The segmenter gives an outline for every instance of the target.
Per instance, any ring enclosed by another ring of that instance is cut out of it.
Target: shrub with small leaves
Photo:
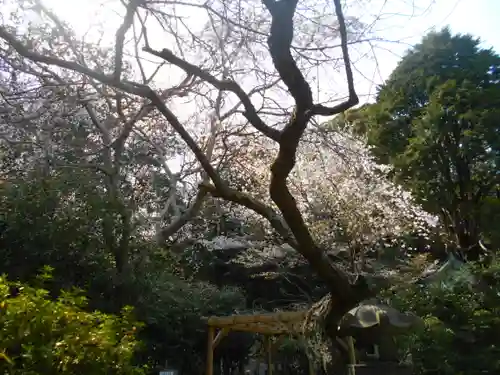
[[[125,308],[120,316],[110,315],[95,311],[91,312],[85,311],[86,299],[77,292],[62,292],[58,300],[52,300],[46,290],[17,283],[11,283],[3,275],[0,279],[0,373],[31,375],[72,374],[98,375],[103,374],[128,375],[143,375],[143,370],[132,365],[132,359],[138,343],[134,335],[139,324],[132,319],[131,309]]]

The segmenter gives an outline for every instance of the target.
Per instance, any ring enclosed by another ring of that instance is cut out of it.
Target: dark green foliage
[[[459,246],[466,249],[474,245],[482,232],[492,239],[493,233],[487,226],[489,221],[498,215],[498,198],[500,154],[500,57],[492,51],[481,48],[478,40],[466,35],[453,35],[447,29],[431,33],[419,44],[406,55],[379,91],[376,103],[347,114],[346,119],[358,132],[366,134],[374,152],[381,162],[394,164],[396,180],[411,190],[427,210],[440,215],[448,231]],[[489,212],[489,218],[484,216],[485,211]]]
[[[91,174],[79,170],[72,173],[62,173],[50,178],[40,178],[36,175],[30,176],[28,182],[21,180],[11,182],[2,186],[0,201],[0,209],[3,228],[0,238],[0,272],[5,272],[14,280],[30,281],[42,266],[48,265],[54,268],[54,276],[50,286],[51,291],[56,292],[63,288],[79,287],[86,290],[91,298],[91,306],[113,312],[119,311],[123,304],[118,306],[111,301],[116,292],[115,286],[117,277],[114,255],[104,240],[103,220],[113,219],[114,209],[95,185]],[[119,230],[115,230],[116,235],[119,236]]]
[[[154,366],[164,364],[165,360],[183,370],[184,374],[197,373],[205,358],[206,338],[206,323],[200,318],[204,316],[230,314],[236,309],[244,308],[245,302],[244,296],[235,288],[220,289],[207,283],[184,280],[172,256],[167,251],[135,234],[130,236],[127,273],[124,277],[118,277],[114,255],[104,239],[102,220],[109,217],[116,228],[110,227],[115,236],[120,237],[120,222],[113,219],[115,210],[98,188],[92,185],[92,175],[80,171],[42,179],[33,177],[28,183],[21,180],[3,185],[0,200],[0,211],[2,215],[2,231],[0,235],[0,271],[8,274],[11,279],[33,282],[40,268],[47,265],[53,268],[53,278],[44,284],[52,296],[58,297],[62,288],[80,287],[86,290],[90,309],[96,308],[109,313],[119,313],[124,304],[124,299],[117,292],[119,284],[125,291],[126,304],[133,306],[137,318],[146,324],[139,334],[142,345],[135,358],[139,363],[148,363]],[[236,342],[243,351],[219,351],[219,356],[231,361],[244,360],[248,352],[248,342]]]
[[[500,262],[485,269],[473,266],[470,273],[465,270],[457,274],[457,279],[446,284],[411,288],[400,291],[392,299],[393,306],[405,311],[413,311],[424,319],[425,325],[409,336],[399,341],[402,352],[410,353],[416,368],[416,375],[432,374],[447,375],[465,374],[470,375],[500,373],[500,348],[498,337],[500,330]]]
[[[147,349],[142,354],[142,361],[146,362],[163,364],[166,359],[184,373],[189,374],[197,374],[200,368],[203,368],[206,354],[207,336],[207,324],[201,317],[208,317],[212,315],[230,315],[234,310],[244,308],[245,300],[242,294],[235,288],[227,288],[219,289],[210,284],[201,282],[189,282],[164,271],[151,269],[148,273],[144,273],[135,285],[138,291],[135,303],[138,317],[147,324],[140,336]],[[248,342],[239,342],[237,338],[229,344],[236,347],[222,353],[223,347],[217,348],[217,358],[224,357],[228,360],[236,362],[245,360],[248,352]],[[224,342],[231,339],[229,336]]]
[[[493,51],[481,49],[479,45],[480,41],[468,35],[452,35],[447,28],[439,32],[431,32],[403,58],[384,85],[380,88],[377,98],[377,108],[375,112],[377,123],[372,129],[373,144],[379,147],[383,147],[383,153],[391,159],[403,153],[411,138],[415,136],[413,120],[424,117],[433,96],[440,91],[442,86],[453,81],[458,88],[465,84],[476,89],[470,94],[475,95],[474,91],[490,90],[498,90],[498,81],[500,77],[500,58]],[[467,109],[462,106],[454,114],[465,114],[467,110],[475,110],[478,102],[469,102]],[[495,98],[481,104],[477,109],[481,111],[484,107],[495,109],[494,103],[498,98],[498,93]],[[448,103],[442,101],[441,105],[446,108]],[[456,98],[463,102],[469,98]]]
[[[480,237],[487,238],[496,249],[500,242],[497,222],[500,214],[499,172],[500,164],[500,57],[491,50],[481,48],[479,40],[467,35],[452,35],[448,29],[429,34],[405,56],[379,91],[376,102],[348,112],[331,125],[339,127],[350,126],[356,133],[365,135],[379,161],[393,165],[395,180],[411,190],[428,211],[440,215],[446,231],[455,245],[464,249],[474,249]],[[499,295],[500,265],[497,263],[485,269],[470,265],[475,282],[464,272],[451,284],[401,289],[392,299],[393,305],[403,311],[409,310],[424,318],[425,324],[421,329],[400,343],[403,351],[410,353],[418,374],[467,374],[500,373],[498,337],[500,330],[500,299]],[[478,253],[468,253],[470,261]]]

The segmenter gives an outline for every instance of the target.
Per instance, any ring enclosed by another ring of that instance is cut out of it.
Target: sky
[[[492,0],[463,0],[458,2],[455,8],[448,17],[445,17],[441,23],[445,24],[449,23],[454,32],[467,33],[480,37],[484,42],[485,46],[494,48],[500,54],[500,33],[498,32],[500,19],[500,1]],[[454,2],[453,0],[439,0],[443,7],[451,8]],[[440,15],[445,15],[445,11]]]
[[[388,42],[379,42],[372,58],[359,60],[355,69],[356,85],[361,102],[372,100],[377,86],[385,80],[409,47],[420,41],[423,36],[434,28],[439,29],[449,25],[453,33],[467,33],[482,39],[484,47],[491,47],[500,53],[500,36],[498,25],[500,18],[500,0],[349,0],[347,4],[354,4],[351,13],[356,15],[365,14],[367,19],[383,13],[386,17],[377,23],[375,34]],[[85,33],[92,22],[96,22],[100,19],[110,31],[108,35],[112,38],[122,18],[109,11],[110,6],[106,7],[107,13],[102,10],[96,12],[95,4],[112,4],[115,0],[89,0],[78,2],[63,0],[44,0],[43,3],[55,10],[58,15],[72,25],[78,33]],[[335,95],[342,95],[346,90],[344,72],[336,72],[337,76],[318,74],[323,82],[331,82],[332,90],[336,90]],[[320,93],[318,99],[332,98],[332,93],[324,94]],[[165,44],[164,40],[160,40],[161,44]],[[345,9],[346,14],[351,10]]]
[[[390,5],[383,12],[391,16],[380,22],[375,33],[392,42],[386,43],[379,43],[379,47],[374,54],[377,58],[377,64],[376,73],[368,79],[358,79],[356,83],[356,89],[360,97],[361,103],[373,100],[377,84],[381,83],[387,78],[410,47],[419,42],[423,36],[434,29],[438,30],[448,26],[453,33],[470,34],[481,39],[483,48],[492,48],[500,54],[500,34],[497,30],[500,19],[500,0],[436,0],[432,1],[418,0],[387,0]],[[367,72],[374,71],[373,62],[364,61],[362,66]],[[414,14],[410,16],[407,12],[415,6]],[[367,0],[371,4],[375,4],[378,0]],[[384,4],[386,0],[379,1]],[[423,4],[414,6],[413,4]]]
[[[422,36],[433,28],[439,29],[449,25],[453,33],[470,34],[481,39],[485,48],[492,48],[498,53],[500,53],[500,33],[498,32],[500,19],[500,1],[496,0],[436,0],[431,9],[425,16],[416,18],[414,22],[410,22],[409,28],[403,28],[397,31],[412,37],[406,40],[411,44],[417,43]],[[396,58],[386,62],[391,66],[387,75],[397,63],[398,59]]]

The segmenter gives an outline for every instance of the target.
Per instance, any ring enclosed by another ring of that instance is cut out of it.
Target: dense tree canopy
[[[476,245],[482,231],[488,237],[496,237],[489,224],[498,214],[498,200],[500,149],[500,136],[498,119],[500,115],[500,57],[494,51],[482,48],[479,40],[467,35],[452,35],[448,29],[429,34],[402,59],[385,84],[380,87],[376,104],[366,106],[358,113],[352,113],[349,121],[354,122],[357,130],[365,134],[379,160],[393,164],[397,181],[401,182],[415,194],[429,211],[441,215],[443,222],[460,247],[467,249]]]

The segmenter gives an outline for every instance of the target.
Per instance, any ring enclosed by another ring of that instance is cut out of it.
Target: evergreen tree
[[[379,161],[393,164],[395,168],[395,178],[412,190],[430,212],[440,214],[447,228],[461,248],[468,249],[476,245],[481,232],[492,233],[488,225],[498,216],[500,145],[500,57],[490,49],[481,48],[479,40],[467,35],[452,35],[448,29],[428,34],[422,42],[409,51],[378,92],[376,103],[349,114],[347,118],[358,132],[365,133]]]

